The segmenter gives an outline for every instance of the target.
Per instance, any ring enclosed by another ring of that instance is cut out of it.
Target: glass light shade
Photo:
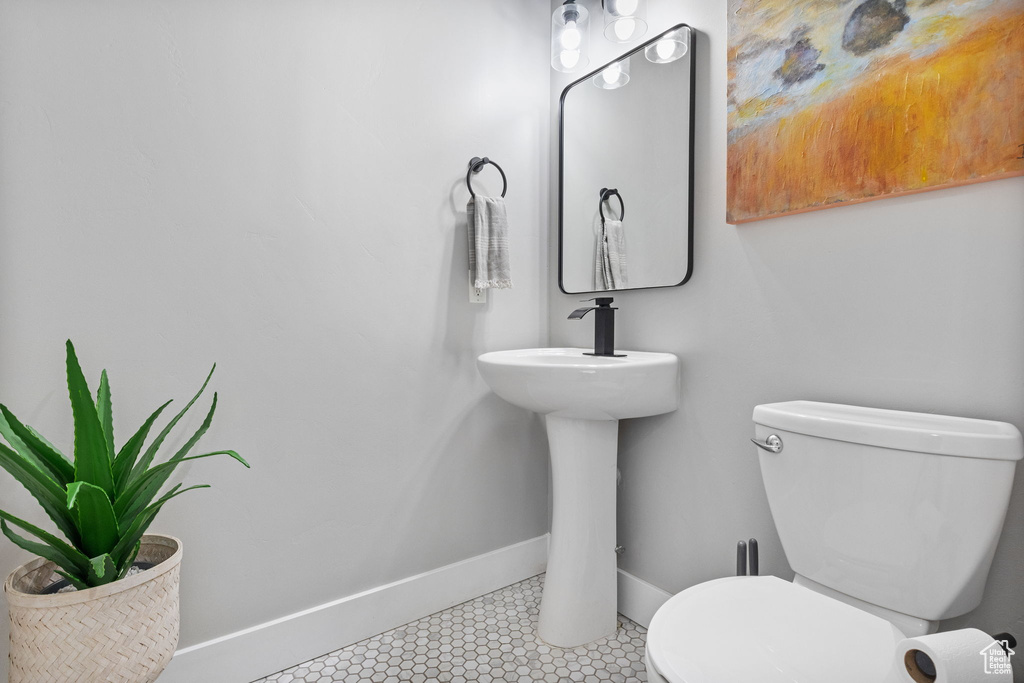
[[[646,0],[603,0],[604,14],[604,36],[612,42],[623,43],[639,38],[647,32],[646,11]]]
[[[674,61],[684,56],[688,49],[688,29],[683,28],[667,35],[645,49],[645,56],[651,62],[660,64]]]
[[[630,65],[629,58],[617,61],[611,64],[593,77],[593,82],[596,87],[604,89],[614,89],[622,87],[628,83],[630,76]]]
[[[589,39],[589,11],[581,4],[567,2],[555,10],[552,19],[551,42],[551,64],[555,70],[563,72],[572,72],[586,67],[589,63],[588,47]]]

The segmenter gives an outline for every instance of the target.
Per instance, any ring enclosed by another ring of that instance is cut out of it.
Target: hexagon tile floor
[[[647,678],[643,661],[646,633],[644,628],[620,615],[620,627],[614,635],[591,644],[570,649],[556,648],[539,640],[535,632],[544,575],[539,575],[362,641],[253,683],[395,683],[399,682],[428,683],[436,681],[459,683],[470,681],[541,681],[555,683],[582,681],[645,682]]]

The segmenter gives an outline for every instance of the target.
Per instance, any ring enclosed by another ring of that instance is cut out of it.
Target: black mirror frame
[[[604,291],[623,291],[664,288],[681,286],[689,281],[693,272],[694,206],[694,186],[695,96],[697,31],[691,26],[685,23],[679,23],[567,85],[562,91],[559,102],[558,136],[558,287],[562,293],[571,295],[586,294]],[[594,290],[566,291],[563,280],[564,236],[564,116],[565,98],[572,88],[594,77],[615,62],[637,54],[666,35],[685,26],[691,33],[690,48],[688,134],[689,141],[688,158],[687,255],[686,273],[683,279],[675,284],[644,287],[631,287],[614,290]]]

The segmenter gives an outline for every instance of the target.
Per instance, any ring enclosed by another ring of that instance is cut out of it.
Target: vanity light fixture
[[[689,30],[686,26],[666,35],[656,42],[645,49],[645,55],[648,60],[654,63],[661,64],[672,62],[684,56],[687,51],[686,35],[682,32]]]
[[[553,13],[551,37],[551,64],[554,69],[563,72],[572,72],[586,67],[589,63],[588,47],[589,11],[580,3],[568,0]]]
[[[604,35],[610,41],[618,43],[626,43],[641,37],[647,32],[646,11],[646,0],[602,0],[604,20]]]
[[[629,57],[621,60],[614,62],[594,76],[593,82],[596,87],[604,89],[616,89],[624,86],[628,83],[630,76],[630,66]]]

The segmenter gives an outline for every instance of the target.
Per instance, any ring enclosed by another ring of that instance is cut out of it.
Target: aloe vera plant
[[[17,545],[58,565],[57,572],[80,590],[101,585],[123,578],[136,558],[142,537],[163,505],[177,495],[209,485],[175,486],[158,496],[174,469],[183,462],[225,454],[249,467],[248,463],[232,449],[187,455],[210,427],[217,403],[216,392],[204,422],[192,436],[164,462],[153,464],[166,437],[206,389],[216,365],[192,400],[161,430],[144,451],[143,447],[156,420],[171,401],[157,408],[119,450],[115,450],[111,390],[105,369],[94,401],[70,339],[67,343],[67,380],[74,422],[74,458],[69,459],[31,427],[20,421],[0,403],[0,433],[8,443],[0,443],[0,465],[28,490],[46,512],[66,540],[0,509],[0,531]],[[30,540],[12,530],[12,525],[38,540]]]

